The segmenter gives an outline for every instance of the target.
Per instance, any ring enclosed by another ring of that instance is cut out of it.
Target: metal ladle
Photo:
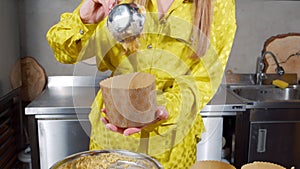
[[[117,4],[117,0],[115,5],[112,9],[108,15],[107,24],[108,29],[113,37],[118,41],[121,42],[128,42],[133,40],[140,35],[143,30],[144,27],[145,17],[141,12],[137,4],[133,3],[131,3]]]

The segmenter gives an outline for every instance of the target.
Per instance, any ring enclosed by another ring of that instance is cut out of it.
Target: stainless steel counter
[[[92,103],[99,88],[95,87],[50,87],[45,90],[38,98],[29,104],[26,108],[26,115],[73,115],[77,112],[82,115],[87,115],[90,111],[90,106]]]
[[[48,78],[48,85],[41,95],[29,104],[25,109],[25,114],[28,115],[38,115],[36,116],[43,115],[43,116],[50,115],[76,115],[77,112],[80,115],[87,115],[90,111],[90,107],[99,89],[99,82],[106,77],[88,77],[82,76],[78,77],[70,76],[53,76]]]
[[[33,156],[33,168],[48,168],[57,161],[67,156],[81,151],[88,150],[90,127],[88,119],[88,115],[90,112],[90,107],[99,89],[99,82],[106,77],[91,77],[55,76],[53,77],[49,77],[47,87],[40,96],[30,103],[25,109],[25,114],[29,117],[31,145]],[[206,122],[217,117],[222,121],[222,116],[235,116],[238,111],[245,111],[246,109],[245,105],[236,97],[227,91],[226,86],[221,86],[212,100],[200,113],[205,119]],[[222,135],[220,135],[218,139],[222,139]],[[220,128],[220,133],[222,133],[222,128]],[[220,146],[220,150],[221,152],[221,143]]]
[[[246,110],[246,104],[241,101],[240,99],[235,96],[230,92],[228,90],[226,86],[227,85],[221,85],[216,93],[212,99],[200,112],[202,116],[229,116],[237,114],[235,113],[237,112]]]
[[[37,117],[49,115],[78,115],[82,116],[87,115],[90,111],[90,107],[99,89],[98,83],[106,77],[75,77],[65,76],[59,77],[49,77],[49,81],[48,86],[43,93],[26,107],[26,115],[36,115]],[[226,86],[222,85],[216,93],[216,94],[208,105],[205,106],[201,112],[201,115],[206,116],[212,116],[235,115],[231,112],[241,111],[245,111],[246,107],[245,104],[231,93],[227,91]]]

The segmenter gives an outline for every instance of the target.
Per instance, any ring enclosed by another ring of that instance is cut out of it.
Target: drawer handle
[[[266,143],[267,133],[267,129],[259,129],[258,132],[258,137],[257,148],[257,152],[260,153],[264,153],[266,150]]]

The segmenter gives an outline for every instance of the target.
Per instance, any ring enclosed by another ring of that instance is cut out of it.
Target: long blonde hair
[[[194,27],[192,37],[192,47],[195,48],[194,55],[193,57],[199,57],[204,56],[208,49],[209,45],[210,36],[210,32],[213,14],[213,7],[212,0],[184,0],[187,2],[193,2],[194,4],[195,9],[191,11],[195,12],[194,13],[193,16],[194,16],[193,21]],[[141,5],[146,6],[148,2],[148,0],[136,0],[137,3]]]
[[[210,33],[212,20],[213,14],[212,0],[194,0],[195,6],[194,24],[195,28],[193,34],[193,44],[196,49],[196,55],[199,57],[204,56],[206,52],[208,49],[210,42],[209,43],[210,37]]]

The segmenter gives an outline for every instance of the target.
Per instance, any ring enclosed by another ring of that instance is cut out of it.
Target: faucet
[[[277,66],[275,70],[278,75],[283,75],[285,73],[283,67],[280,66],[278,61],[276,57],[273,53],[269,51],[265,51],[265,53],[264,51],[260,57],[259,56],[257,60],[256,75],[256,84],[262,85],[262,81],[267,78],[266,74],[262,72],[264,71],[263,70],[265,66],[264,61],[265,57],[267,54],[271,55],[276,64],[276,66]]]

